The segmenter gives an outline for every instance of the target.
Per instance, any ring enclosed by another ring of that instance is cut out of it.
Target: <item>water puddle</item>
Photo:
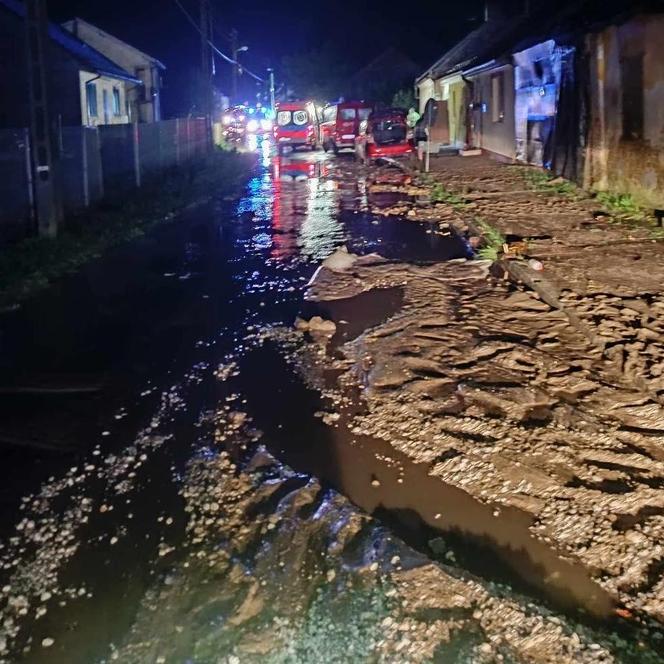
[[[267,432],[273,453],[298,471],[309,473],[328,483],[368,513],[382,516],[399,525],[406,540],[415,543],[440,535],[445,538],[450,533],[463,536],[466,563],[474,560],[473,571],[491,579],[494,570],[508,568],[512,575],[557,605],[569,610],[581,609],[598,618],[605,618],[612,614],[613,602],[607,593],[593,581],[585,570],[562,559],[529,534],[530,517],[515,509],[482,504],[463,491],[429,475],[429,465],[416,464],[384,441],[353,433],[348,428],[348,410],[332,428],[310,414],[325,409],[318,396],[304,387],[294,375],[284,360],[278,360],[278,350],[270,348],[254,351],[243,361],[241,375],[248,376],[267,370],[280,387],[267,400],[259,383],[242,383],[241,387],[258,426]]]
[[[314,302],[305,301],[301,313],[302,318],[307,319],[317,315],[326,320],[332,320],[337,326],[336,332],[330,341],[331,347],[335,348],[349,341],[354,339],[367,330],[384,322],[402,308],[404,300],[404,293],[401,287],[389,287],[372,289],[352,297]]]

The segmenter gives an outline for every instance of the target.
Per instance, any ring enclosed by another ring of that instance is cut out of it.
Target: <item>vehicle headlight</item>
[[[228,125],[231,123],[232,119],[230,115],[224,115],[222,121],[224,125]]]
[[[247,122],[246,128],[247,126],[247,131],[251,132],[255,132],[259,129],[259,124],[257,120],[253,119],[252,119]]]
[[[271,120],[269,119],[262,119],[260,125],[261,123],[261,128],[265,131],[270,131],[272,128],[273,124]]]

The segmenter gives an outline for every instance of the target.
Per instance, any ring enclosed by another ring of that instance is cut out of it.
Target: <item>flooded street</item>
[[[581,567],[533,537],[523,512],[507,507],[499,511],[436,477],[383,440],[355,430],[349,416],[363,409],[361,394],[330,389],[334,375],[303,370],[294,321],[320,315],[335,322],[332,349],[389,320],[403,306],[403,288],[387,281],[378,290],[328,302],[304,301],[307,286],[323,261],[344,245],[353,254],[418,267],[470,257],[466,242],[436,225],[371,214],[366,172],[344,155],[335,158],[316,152],[273,157],[265,153],[241,200],[215,199],[71,276],[16,310],[0,315],[0,436],[6,461],[0,470],[2,603],[0,662],[83,664],[117,661],[125,663],[364,662],[659,662],[663,641],[657,628],[617,621],[611,596]]]

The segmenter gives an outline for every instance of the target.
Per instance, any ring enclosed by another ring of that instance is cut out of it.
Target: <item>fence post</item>
[[[81,127],[81,139],[82,161],[82,168],[83,194],[84,206],[87,208],[90,204],[89,177],[88,167],[89,168],[88,160],[87,139],[87,131],[85,127]]]
[[[141,177],[140,156],[139,133],[139,127],[138,123],[133,123],[132,127],[133,139],[134,168],[135,172],[135,179],[136,187],[139,188],[141,187]]]
[[[96,137],[96,150],[98,166],[99,188],[99,195],[102,199],[105,195],[105,182],[103,168],[103,163],[101,151],[102,151],[102,145],[99,127],[95,125],[94,130]]]
[[[180,119],[176,117],[175,124],[175,133],[176,155],[176,165],[180,165]]]
[[[187,150],[187,158],[190,159],[192,158],[191,131],[191,118],[186,118],[187,126],[186,136]]]
[[[31,141],[31,133],[29,128],[24,128],[24,152],[25,156],[26,176],[29,207],[30,222],[34,224],[36,217],[33,176],[32,161],[32,157],[31,152],[32,148]]]

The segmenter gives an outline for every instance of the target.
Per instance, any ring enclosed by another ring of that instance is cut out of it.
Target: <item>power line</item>
[[[242,67],[242,70],[259,82],[264,83],[264,79],[254,73],[234,59],[228,56],[219,49],[211,40],[207,40],[209,45],[215,53],[229,63],[237,67]],[[200,34],[202,34],[199,26],[190,14],[185,8],[179,0],[174,0],[175,3],[186,17],[189,22],[196,30]]]

